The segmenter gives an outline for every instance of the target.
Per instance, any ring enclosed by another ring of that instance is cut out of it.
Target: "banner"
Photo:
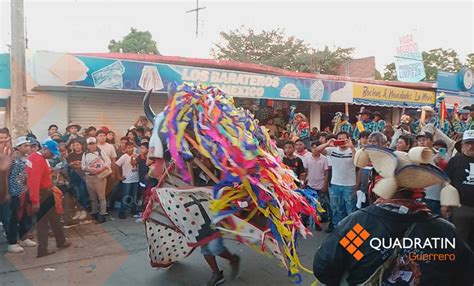
[[[391,106],[404,106],[408,107],[410,106],[414,107],[426,105],[431,105],[435,104],[435,92],[429,91],[400,88],[365,84],[359,84],[355,83],[353,87],[353,93],[354,103],[363,104],[375,104]]]
[[[413,35],[411,34],[400,37],[400,44],[396,50],[395,62],[397,78],[399,81],[406,82],[418,82],[426,77],[423,61],[422,54],[418,49],[418,45],[415,41]]]
[[[82,79],[69,82],[68,85],[82,87],[93,87],[105,89],[118,89],[136,91],[142,91],[152,89],[156,91],[165,91],[170,82],[180,82],[206,83],[220,87],[227,93],[235,97],[240,97],[262,99],[292,100],[322,102],[352,102],[352,83],[349,82],[299,78],[237,71],[166,64],[101,58],[78,55],[74,58],[84,66]]]

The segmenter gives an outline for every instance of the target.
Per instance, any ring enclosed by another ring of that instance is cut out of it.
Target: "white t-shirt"
[[[121,182],[126,183],[138,183],[139,181],[139,177],[138,170],[137,166],[133,167],[131,163],[131,158],[133,157],[127,154],[123,154],[116,162],[116,165],[122,168],[122,175],[126,178]]]
[[[326,156],[321,155],[317,158],[311,156],[307,161],[308,166],[307,167],[308,171],[307,174],[308,186],[316,190],[321,190],[324,185],[325,173],[328,169],[328,164]]]
[[[353,155],[351,149],[349,148],[343,151],[338,147],[327,147],[326,151],[332,165],[332,173],[331,184],[342,186],[355,186],[356,182],[356,176],[355,167],[353,161]]]
[[[103,153],[107,154],[110,159],[117,158],[117,155],[115,147],[112,144],[106,143],[102,145],[98,144],[98,146],[101,150]]]
[[[312,157],[312,153],[306,150],[305,151],[304,155],[301,155],[296,152],[295,151],[294,155],[302,160],[304,168],[309,168],[307,167],[308,165],[308,160]]]

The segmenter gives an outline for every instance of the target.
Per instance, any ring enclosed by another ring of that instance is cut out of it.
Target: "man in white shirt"
[[[310,152],[307,150],[303,140],[299,139],[295,141],[295,155],[302,160],[304,168],[307,169],[308,160],[312,157],[311,152]]]
[[[136,205],[138,185],[139,181],[138,164],[137,156],[134,152],[134,144],[131,142],[127,142],[126,145],[125,153],[117,160],[116,165],[120,167],[122,183],[123,187],[123,193],[121,205],[119,213],[119,219],[126,219],[126,210],[128,205],[130,205],[132,209],[132,213],[136,211]]]
[[[106,132],[102,130],[98,130],[96,135],[98,148],[103,152],[110,158],[113,175],[107,177],[106,194],[108,197],[114,187],[118,182],[116,176],[118,169],[115,163],[117,159],[117,153],[115,148],[113,145],[106,142],[107,138],[106,136]]]
[[[88,190],[91,203],[91,216],[99,223],[105,222],[106,208],[107,205],[105,193],[106,183],[106,177],[101,176],[100,174],[110,168],[111,163],[108,155],[97,147],[97,140],[93,137],[87,138],[87,146],[88,150],[83,154],[81,165],[86,175],[86,185]],[[99,203],[100,205],[100,212],[99,209]]]
[[[336,140],[332,139],[328,141],[328,142],[317,147],[317,151],[331,158],[332,170],[332,174],[330,192],[330,203],[333,214],[333,223],[335,227],[339,222],[353,211],[354,205],[352,198],[356,183],[356,170],[353,161],[353,157],[356,151],[348,132],[342,131],[336,135]]]

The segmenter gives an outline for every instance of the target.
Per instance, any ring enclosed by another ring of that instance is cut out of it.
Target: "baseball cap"
[[[465,142],[470,142],[474,141],[474,130],[468,130],[463,133],[463,137],[462,141]]]
[[[421,133],[416,136],[416,140],[417,139],[421,137],[424,137],[429,139],[433,139],[433,135],[432,134],[428,132],[423,132],[425,133]]]
[[[55,156],[59,156],[60,155],[59,148],[59,144],[56,142],[52,140],[47,140],[41,145],[44,145],[42,146],[52,152]]]
[[[89,139],[88,137],[86,141],[87,143],[88,144],[96,144],[97,142],[96,138],[94,137],[89,137]]]
[[[17,148],[24,144],[29,143],[31,143],[26,136],[21,136],[17,138],[16,139],[14,143],[14,147]]]

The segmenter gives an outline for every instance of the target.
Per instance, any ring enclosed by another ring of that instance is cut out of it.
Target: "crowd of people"
[[[464,149],[471,146],[472,140],[459,141],[456,147],[457,156],[450,157],[448,143],[441,139],[435,140],[434,134],[427,132],[421,132],[420,121],[412,110],[404,113],[399,124],[395,126],[384,121],[380,112],[371,112],[367,108],[359,113],[359,120],[362,124],[363,128],[357,128],[359,123],[351,125],[344,114],[339,114],[340,121],[335,123],[334,132],[320,132],[314,127],[311,132],[307,133],[311,143],[309,149],[305,143],[305,137],[301,138],[302,133],[297,127],[294,136],[288,135],[277,137],[275,133],[269,132],[276,144],[284,164],[293,169],[298,180],[297,184],[301,188],[311,188],[317,191],[322,202],[327,202],[327,198],[331,199],[330,209],[326,203],[326,207],[331,213],[331,222],[326,231],[331,232],[334,226],[355,209],[356,192],[359,190],[368,195],[374,177],[370,168],[357,170],[353,163],[353,158],[357,150],[367,145],[377,145],[393,149],[397,151],[408,152],[414,147],[419,146],[431,148],[436,153],[433,164],[445,171],[461,194],[463,205],[470,206],[474,203],[470,199],[470,191],[473,185],[460,183],[469,175],[466,171],[460,172],[452,172],[456,167],[448,168],[448,164],[461,164],[460,169],[465,170],[471,170],[469,163],[474,159]],[[474,105],[462,109],[453,122],[454,130],[453,138],[461,138],[465,131],[474,130]],[[451,214],[441,208],[439,201],[440,186],[434,186],[426,189],[426,195],[423,200],[432,210],[436,214],[446,217]],[[426,114],[424,124],[433,123],[436,128],[440,127],[434,110],[430,107],[422,107]],[[298,126],[307,119],[298,112],[295,116]],[[396,129],[404,130],[397,138],[394,137]],[[275,129],[267,122],[266,126],[270,131]],[[461,228],[465,228],[465,223],[459,222]],[[474,232],[474,228],[470,227],[468,232]],[[310,125],[304,124],[308,130]],[[444,129],[440,129],[444,134]]]
[[[151,134],[147,117],[140,117],[126,132],[124,137],[116,138],[116,133],[104,126],[99,128],[91,126],[83,130],[79,124],[70,123],[61,135],[59,125],[53,124],[49,126],[46,140],[40,142],[34,134],[29,133],[12,140],[9,130],[5,128],[0,129],[0,149],[4,150],[2,156],[10,158],[11,163],[3,167],[0,176],[3,190],[8,190],[1,193],[0,216],[3,227],[3,232],[8,238],[8,251],[15,253],[23,252],[25,247],[38,247],[38,258],[54,253],[48,249],[48,224],[55,236],[58,249],[70,247],[64,235],[64,228],[93,222],[104,223],[111,212],[116,211],[120,219],[126,219],[128,214],[139,220],[145,205],[144,195],[157,182],[148,176],[149,167],[152,163],[148,158],[149,141]],[[37,243],[31,236],[33,225],[37,231]]]
[[[334,229],[348,224],[347,216],[367,206],[375,212],[380,212],[375,207],[387,208],[388,203],[372,192],[380,177],[376,170],[370,165],[359,169],[354,163],[356,152],[368,146],[378,146],[387,150],[408,152],[416,146],[429,148],[435,155],[431,165],[442,171],[459,193],[461,206],[456,208],[442,204],[440,198],[442,184],[435,184],[416,192],[423,194],[411,199],[408,208],[399,200],[390,202],[390,208],[405,206],[407,215],[413,209],[426,211],[433,220],[439,217],[454,224],[456,230],[444,230],[462,239],[472,248],[474,244],[474,106],[468,106],[454,114],[451,121],[439,120],[434,109],[430,107],[424,107],[418,112],[408,111],[403,114],[398,124],[389,124],[384,121],[382,113],[363,109],[358,114],[358,121],[352,125],[345,114],[337,113],[331,126],[322,131],[312,128],[303,114],[297,112],[286,125],[281,117],[270,117],[264,124],[275,144],[283,163],[294,171],[298,187],[316,192],[322,207],[326,210],[315,223],[316,231],[322,231],[320,222],[328,222],[325,232],[331,233],[323,248],[316,255],[314,273],[322,281],[329,284],[337,280],[327,273],[334,271],[334,261],[339,261],[338,252],[324,252],[338,245],[340,233],[334,235]],[[63,228],[89,222],[104,223],[111,212],[116,210],[120,219],[126,219],[129,211],[138,220],[146,202],[144,194],[158,183],[148,175],[152,161],[147,158],[151,133],[146,117],[140,117],[122,138],[117,138],[116,133],[104,126],[97,128],[93,126],[84,129],[78,124],[69,124],[62,134],[58,125],[52,124],[48,129],[47,139],[41,143],[32,133],[12,140],[8,128],[0,128],[0,148],[3,156],[12,159],[8,165],[0,164],[0,185],[6,192],[0,192],[0,218],[9,244],[8,251],[15,253],[23,252],[25,247],[38,247],[37,257],[41,257],[54,253],[48,249],[48,235],[50,226],[55,237],[58,250],[69,247]],[[450,138],[460,138],[453,151],[448,141],[437,139],[435,132],[448,134]],[[30,234],[36,220],[37,243]],[[434,132],[427,132],[423,127],[430,124],[434,126]],[[471,255],[463,261],[472,266],[472,254],[466,247]],[[310,226],[310,218],[303,218],[304,225]],[[400,228],[402,236],[409,232]],[[419,224],[428,220],[423,216]]]
[[[300,113],[295,115],[297,128],[294,133],[280,137],[273,137],[281,155],[283,163],[292,169],[298,179],[298,188],[307,188],[317,192],[320,202],[328,212],[319,214],[322,222],[328,221],[326,232],[331,233],[316,254],[314,262],[314,273],[319,280],[329,285],[338,285],[344,275],[350,283],[358,284],[365,281],[383,262],[374,256],[370,269],[346,258],[347,252],[340,246],[342,236],[356,224],[369,221],[374,226],[381,223],[391,225],[386,229],[377,228],[375,231],[379,237],[404,237],[415,231],[421,238],[429,236],[452,237],[459,239],[458,246],[454,251],[458,258],[454,268],[450,266],[446,274],[438,276],[439,281],[432,275],[427,275],[422,279],[409,269],[404,270],[413,274],[414,279],[439,285],[470,285],[473,277],[451,279],[474,265],[471,249],[474,245],[474,105],[464,107],[459,113],[452,116],[452,124],[448,121],[441,123],[432,107],[423,107],[419,112],[409,111],[404,113],[399,123],[395,125],[385,123],[380,112],[372,112],[367,109],[360,111],[357,124],[352,125],[347,120],[347,116],[341,113],[337,114],[334,121],[334,128],[320,132],[314,127],[310,133],[310,148],[306,148],[299,125],[309,129],[309,124],[301,124],[305,119]],[[431,165],[436,167],[459,193],[461,206],[457,207],[443,205],[439,197],[444,185],[438,183],[423,189],[403,190],[390,200],[384,200],[372,191],[381,178],[371,163],[365,168],[357,168],[355,163],[357,151],[368,146],[377,146],[386,152],[405,154],[417,146],[429,148],[434,155]],[[436,262],[427,267],[423,262],[421,272],[428,273],[441,265]],[[430,124],[434,126],[433,132],[427,132],[423,127]],[[388,213],[386,209],[400,212],[399,218]],[[454,226],[447,227],[440,219],[451,222]],[[454,148],[447,141],[458,139]],[[392,276],[391,280],[402,282],[402,278]],[[372,221],[374,216],[383,216],[377,221]],[[316,230],[321,231],[321,225],[315,224]],[[339,230],[336,234],[332,233],[337,225]],[[419,225],[413,231],[414,226],[415,221]],[[431,227],[431,235],[425,231]],[[459,253],[464,251],[467,253],[461,257]],[[441,133],[450,135],[441,137]],[[446,284],[435,284],[441,281]]]

